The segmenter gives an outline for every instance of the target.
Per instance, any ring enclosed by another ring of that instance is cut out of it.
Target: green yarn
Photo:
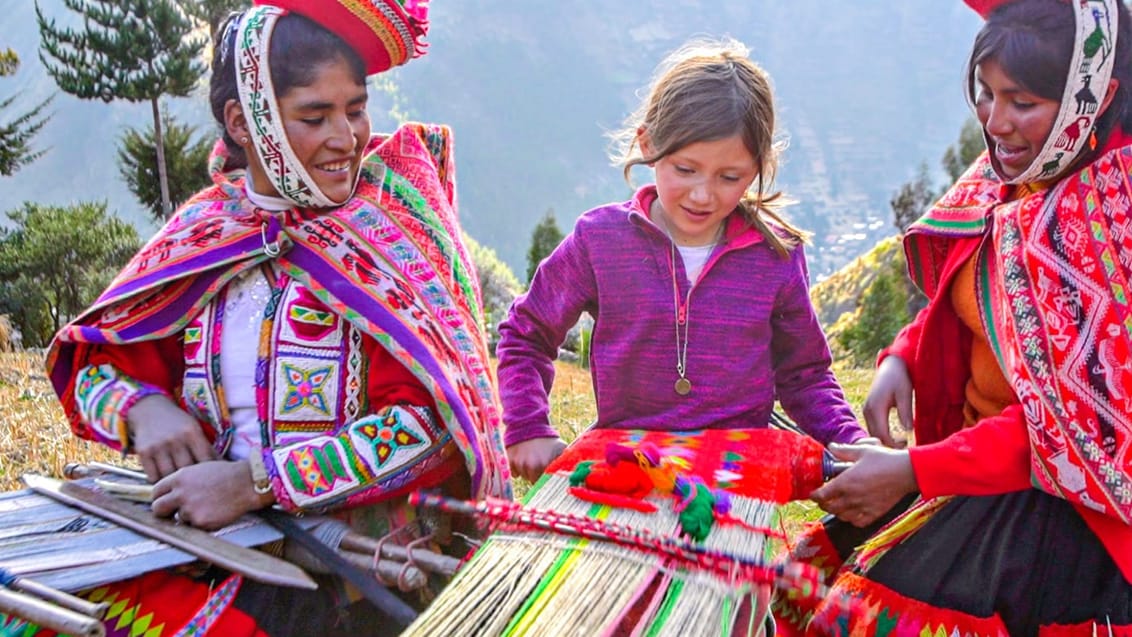
[[[714,510],[715,498],[705,485],[693,482],[692,487],[696,492],[688,504],[680,513],[678,518],[683,532],[690,536],[698,542],[703,542],[709,534],[714,521]]]
[[[577,464],[575,468],[568,478],[570,486],[575,487],[583,485],[586,479],[591,472],[594,461],[584,461]]]

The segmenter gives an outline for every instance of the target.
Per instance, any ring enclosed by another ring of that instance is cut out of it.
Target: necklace
[[[674,388],[675,392],[682,396],[689,394],[692,389],[692,384],[686,375],[686,361],[690,323],[689,316],[690,297],[694,284],[690,285],[683,302],[680,302],[676,271],[676,247],[674,239],[670,244],[671,271],[673,290],[677,359],[676,368],[678,379],[675,383]],[[680,329],[682,325],[684,329],[682,337]]]
[[[663,214],[658,214],[654,212],[651,216],[660,222],[659,225],[667,236],[670,242],[670,268],[672,280],[676,343],[676,369],[678,378],[674,385],[674,391],[681,396],[689,395],[693,387],[691,380],[687,376],[687,367],[686,363],[689,339],[690,319],[690,300],[691,294],[696,285],[696,281],[691,281],[687,292],[682,303],[680,298],[676,267],[676,241]],[[715,234],[715,239],[710,245],[714,246],[718,244],[724,232],[724,226],[722,222]],[[653,205],[658,206],[659,201],[654,201]],[[683,326],[683,334],[680,333]]]

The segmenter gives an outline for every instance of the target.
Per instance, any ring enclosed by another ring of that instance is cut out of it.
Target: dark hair
[[[287,94],[292,88],[312,85],[321,65],[341,60],[347,63],[356,82],[362,86],[365,82],[365,63],[357,53],[341,38],[310,19],[290,12],[279,18],[272,33],[270,44],[271,78],[277,98]],[[247,167],[247,160],[242,149],[228,133],[225,125],[224,110],[228,100],[240,101],[236,77],[236,35],[243,12],[231,13],[217,31],[213,52],[209,98],[214,119],[219,123],[222,136],[230,156],[228,167],[233,168]]]
[[[1023,0],[1005,4],[990,14],[987,21],[976,37],[967,66],[967,98],[973,104],[976,98],[975,68],[982,62],[993,59],[1013,81],[1026,91],[1040,97],[1061,103],[1074,51],[1076,24],[1073,4],[1064,0]],[[1118,90],[1108,108],[1098,119],[1095,127],[1098,140],[1098,149],[1103,148],[1109,136],[1118,124],[1125,132],[1132,132],[1132,24],[1127,7],[1118,0],[1116,46],[1112,78],[1119,80]],[[1083,154],[1078,163],[1086,163],[1095,157],[1097,151]],[[1108,90],[1106,86],[1093,88],[1100,97]]]

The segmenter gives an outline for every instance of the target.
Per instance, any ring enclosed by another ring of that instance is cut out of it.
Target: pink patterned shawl
[[[940,270],[950,239],[989,234],[979,254],[976,292],[984,328],[1000,364],[1024,408],[1031,446],[1034,486],[1132,525],[1132,216],[1132,145],[1107,152],[1087,167],[1064,177],[1051,187],[1009,200],[985,153],[923,218],[910,228],[904,241],[911,275],[927,294],[938,293]]]
[[[227,156],[219,143],[210,163],[216,185],[194,196],[134,258],[90,309],[58,333],[48,354],[48,372],[70,418],[77,418],[74,401],[64,390],[85,362],[76,359],[77,343],[127,343],[160,338],[180,332],[223,286],[241,272],[267,260],[278,249],[277,263],[334,311],[377,340],[410,369],[434,398],[441,418],[464,455],[476,496],[510,496],[510,479],[500,433],[500,411],[495,380],[489,364],[478,282],[457,222],[450,132],[446,127],[411,124],[371,141],[357,193],[347,204],[329,210],[293,209],[277,215],[256,209],[246,200],[243,181],[221,171]]]

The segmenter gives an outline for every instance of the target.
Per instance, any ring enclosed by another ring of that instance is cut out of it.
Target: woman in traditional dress
[[[815,492],[813,498],[838,518],[812,528],[795,549],[795,556],[831,567],[849,559],[833,574],[833,593],[816,611],[782,605],[783,625],[809,634],[1132,635],[1132,305],[1132,29],[1127,8],[1117,0],[967,0],[987,20],[975,41],[968,65],[968,97],[982,125],[988,150],[906,234],[904,241],[911,274],[931,302],[883,353],[864,409],[870,432],[891,447],[833,448],[856,465]],[[895,407],[903,421],[914,410],[915,447],[900,450],[892,441],[887,418]],[[896,502],[918,493],[919,497],[906,511]]]
[[[272,504],[294,514],[332,512],[363,533],[380,537],[417,518],[405,497],[410,491],[437,487],[459,497],[510,496],[509,475],[499,433],[499,406],[488,360],[478,285],[457,221],[450,131],[446,127],[407,124],[389,135],[370,136],[365,77],[420,56],[427,21],[425,3],[408,0],[265,0],[228,20],[217,36],[211,78],[210,105],[223,133],[210,162],[214,185],[195,195],[130,262],[91,308],[59,332],[49,352],[48,372],[76,434],[135,455],[154,484],[154,513],[210,530]],[[267,586],[213,570],[195,579],[160,571],[97,592],[132,610],[107,621],[114,634],[165,624],[162,634],[283,635],[387,634],[395,630],[355,604],[328,582],[317,593]],[[401,542],[430,531],[418,518]]]

